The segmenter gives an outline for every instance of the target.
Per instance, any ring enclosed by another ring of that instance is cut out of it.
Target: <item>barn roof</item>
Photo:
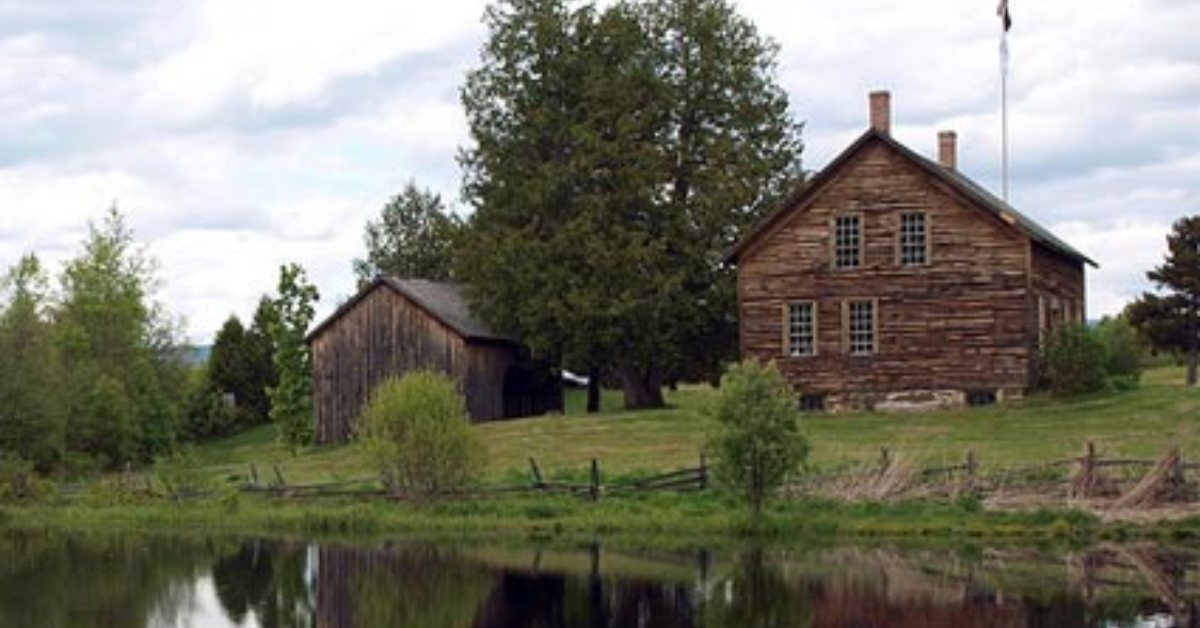
[[[305,340],[310,342],[373,291],[382,288],[390,289],[411,301],[431,316],[453,330],[465,339],[517,343],[517,339],[494,331],[472,314],[463,294],[460,284],[417,279],[382,277],[377,278],[318,325],[308,335]]]
[[[882,142],[919,167],[973,202],[976,206],[989,212],[1018,229],[1032,240],[1051,250],[1075,261],[1097,267],[1095,262],[1056,236],[1048,230],[955,169],[945,167],[921,155],[894,139],[889,134],[870,128],[807,183],[781,207],[763,219],[725,254],[725,261],[736,263],[741,254],[795,208],[815,198],[834,177],[837,171],[844,165],[862,148],[873,140]]]

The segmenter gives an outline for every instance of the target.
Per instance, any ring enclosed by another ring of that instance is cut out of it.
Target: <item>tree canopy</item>
[[[272,304],[274,315],[270,323],[270,335],[274,348],[274,364],[277,380],[275,385],[268,390],[271,421],[276,424],[278,439],[295,454],[300,447],[310,443],[314,432],[314,419],[312,411],[311,353],[305,341],[305,334],[315,313],[313,305],[319,298],[318,290],[308,281],[304,268],[294,263],[281,267],[277,295]]]
[[[609,369],[621,379],[628,408],[662,405],[661,384],[685,376],[713,376],[736,351],[736,304],[733,272],[721,264],[722,254],[745,229],[800,181],[800,126],[790,118],[786,96],[774,81],[775,48],[724,0],[670,0],[659,3],[618,3],[600,11],[589,3],[573,9],[563,0],[500,0],[486,11],[490,34],[479,66],[469,74],[463,94],[472,143],[461,155],[465,195],[475,207],[457,268],[476,310],[494,326],[520,334],[540,356],[588,370]]]
[[[1126,314],[1133,325],[1139,329],[1152,345],[1161,350],[1183,352],[1187,358],[1187,382],[1189,386],[1197,386],[1198,351],[1200,353],[1200,215],[1178,219],[1167,237],[1168,252],[1163,263],[1147,273],[1147,277],[1152,281],[1162,294],[1146,293],[1127,307]]]
[[[462,220],[447,209],[440,196],[409,182],[402,192],[393,197],[383,208],[378,220],[368,221],[363,234],[368,256],[354,261],[354,270],[360,285],[366,284],[379,275],[436,280],[447,280],[452,277],[455,242],[462,228]]]

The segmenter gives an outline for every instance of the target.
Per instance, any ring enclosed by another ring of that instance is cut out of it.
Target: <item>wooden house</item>
[[[938,161],[925,158],[892,138],[889,93],[873,92],[869,101],[870,127],[785,204],[754,227],[725,257],[737,265],[741,352],[744,357],[775,361],[796,389],[804,409],[878,408],[890,409],[989,402],[1025,394],[1035,376],[1037,348],[1050,327],[1085,320],[1084,266],[1093,261],[956,170],[956,135],[950,131],[938,133]]]
[[[561,385],[549,370],[533,362],[524,346],[515,338],[493,331],[472,315],[456,284],[409,279],[377,278],[310,332],[307,338],[312,354],[317,443],[343,443],[352,437],[355,421],[374,387],[386,378],[419,369],[443,372],[454,378],[463,393],[470,416],[479,421],[531,415],[562,409]]]

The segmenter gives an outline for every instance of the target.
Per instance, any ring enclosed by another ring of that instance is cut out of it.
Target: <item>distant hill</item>
[[[205,345],[203,346],[185,346],[181,349],[184,362],[191,366],[200,366],[208,363],[212,349],[211,345]]]

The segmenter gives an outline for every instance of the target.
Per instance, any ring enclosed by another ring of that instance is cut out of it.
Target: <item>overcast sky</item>
[[[363,255],[362,227],[409,178],[440,193],[461,211],[456,151],[467,139],[457,92],[483,41],[483,0],[340,0],[336,2],[285,0],[0,0],[0,266],[7,268],[25,252],[36,251],[56,274],[64,258],[77,252],[88,222],[116,202],[161,265],[160,301],[183,319],[190,340],[206,343],[231,312],[248,319],[260,294],[272,291],[280,264],[295,260],[305,266],[321,292],[320,318],[353,291],[352,258]],[[1200,5],[1196,0],[1012,0],[1010,111],[1013,204],[1102,264],[1089,272],[1089,317],[1114,313],[1146,286],[1143,272],[1160,260],[1171,221],[1200,211]],[[932,155],[938,128],[958,130],[960,169],[990,189],[999,190],[999,24],[994,0],[787,0],[737,0],[740,10],[780,45],[779,79],[790,95],[794,116],[805,123],[805,168],[820,169],[866,127],[866,93],[881,88],[893,92],[894,136],[920,152]]]

